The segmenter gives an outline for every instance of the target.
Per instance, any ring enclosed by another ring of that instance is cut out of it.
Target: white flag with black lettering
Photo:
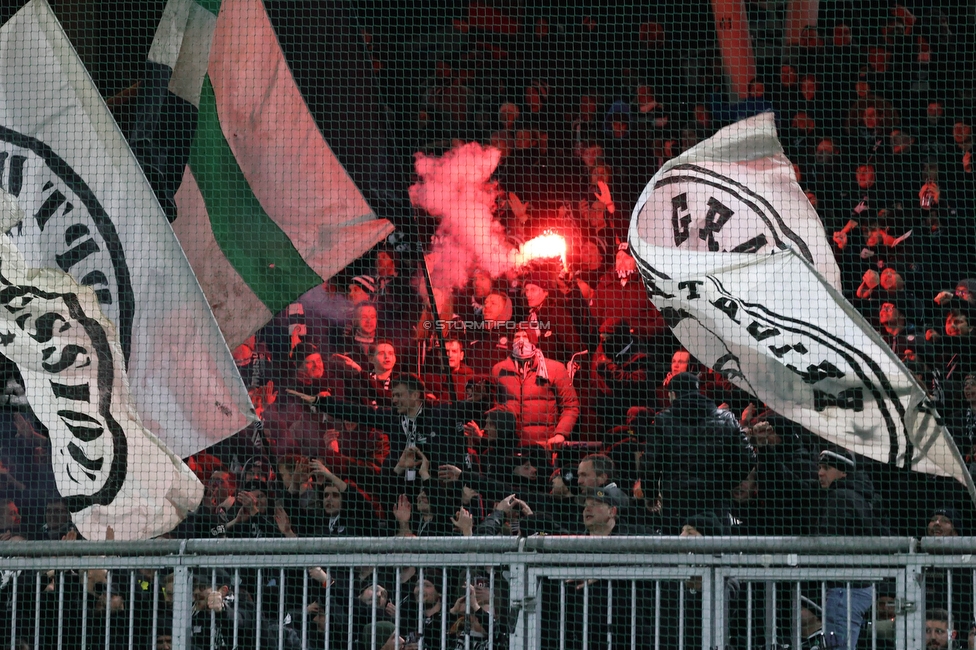
[[[878,334],[834,288],[794,249],[763,255],[678,250],[654,245],[635,237],[632,229],[630,244],[650,297],[682,344],[699,360],[782,415],[827,440],[871,459],[930,474],[953,477],[968,487],[976,500],[976,490],[957,448],[917,382]]]
[[[102,312],[96,292],[57,269],[31,269],[5,232],[24,217],[12,196],[0,190],[0,356],[16,365],[25,383],[26,396],[36,417],[45,426],[50,440],[51,458],[57,488],[79,532],[88,540],[105,539],[108,526],[113,527],[115,540],[147,539],[172,530],[191,510],[198,508],[204,487],[188,467],[143,426],[129,392],[121,345],[116,327]]]
[[[819,217],[796,181],[793,166],[783,153],[770,112],[732,124],[664,165],[645,188],[632,215],[628,241],[650,297],[682,344],[699,360],[782,415],[835,444],[881,462],[960,480],[976,501],[976,488],[952,439],[918,383],[870,325],[853,308],[840,293],[839,272]]]
[[[94,290],[102,310],[115,326],[126,358],[133,399],[144,424],[181,457],[187,457],[243,429],[256,418],[246,390],[203,293],[155,195],[105,103],[45,0],[31,0],[0,28],[0,186],[15,197],[26,217],[9,232],[31,268],[59,268]]]
[[[632,216],[630,237],[653,245],[681,250],[764,254],[773,251],[791,248],[803,256],[836,288],[840,287],[839,271],[819,217],[796,180],[793,165],[786,157],[777,136],[773,113],[763,113],[725,127],[709,138],[665,163],[642,192]]]

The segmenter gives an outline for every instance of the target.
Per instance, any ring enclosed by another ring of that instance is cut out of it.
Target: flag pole
[[[441,352],[436,356],[446,373],[448,382],[448,396],[452,404],[457,402],[457,393],[453,377],[453,373],[448,360],[444,335],[443,330],[440,326],[441,319],[433,292],[433,288],[428,264],[425,255],[421,252],[419,258],[420,265],[423,271],[426,287],[427,294],[429,299],[431,314],[434,321],[433,326],[436,332]],[[419,224],[417,224],[419,231]]]

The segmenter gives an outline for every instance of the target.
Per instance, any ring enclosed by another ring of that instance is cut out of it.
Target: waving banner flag
[[[871,459],[930,474],[952,477],[965,484],[976,501],[976,489],[957,448],[919,384],[869,324],[851,306],[836,287],[836,267],[824,243],[823,231],[803,194],[797,196],[788,161],[780,153],[767,160],[756,159],[754,144],[768,139],[759,116],[725,129],[712,138],[737,137],[738,141],[701,143],[708,160],[693,161],[686,156],[661,170],[651,182],[632,218],[629,241],[649,295],[683,345],[699,360],[788,419],[797,422],[823,438]],[[758,254],[723,252],[737,248],[754,248]],[[745,153],[745,161],[720,158],[723,151],[730,156]],[[761,126],[758,135],[744,128],[750,124]],[[750,247],[730,245],[752,239]]]
[[[379,220],[320,132],[290,71],[262,0],[237,0],[228,3],[169,0],[149,54],[155,80],[166,79],[169,100],[198,108],[196,132],[179,189],[175,194],[176,216],[173,226],[228,342],[233,346],[244,340],[307,290],[336,274],[394,231],[390,221]],[[345,125],[352,136],[365,141],[373,135]]]
[[[690,251],[761,253],[792,248],[804,257],[836,288],[840,287],[839,272],[819,217],[795,179],[793,166],[786,157],[779,142],[772,113],[763,113],[723,128],[713,136],[664,164],[641,194],[632,217],[630,236],[651,245]]]
[[[8,235],[1,234],[25,218],[11,195],[0,192],[0,355],[18,367],[32,411],[46,428],[50,440],[52,464],[58,490],[79,532],[88,540],[104,539],[109,525],[119,540],[147,539],[169,531],[201,503],[203,486],[189,468],[142,425],[130,395],[117,328],[102,314],[97,293],[58,269],[30,269]]]
[[[203,294],[156,197],[115,122],[45,0],[32,0],[0,29],[0,185],[15,197],[26,216],[10,233],[31,268],[59,268],[94,290],[101,308],[116,327],[127,368],[132,397],[143,423],[179,456],[184,458],[244,428],[255,419],[247,392]]]

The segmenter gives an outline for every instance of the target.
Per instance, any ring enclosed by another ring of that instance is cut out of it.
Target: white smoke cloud
[[[421,180],[410,188],[411,201],[432,215],[441,218],[428,259],[433,287],[447,291],[464,286],[473,268],[482,268],[495,277],[502,275],[514,265],[515,251],[506,240],[504,228],[494,217],[495,198],[498,191],[490,177],[500,161],[500,153],[497,149],[474,143],[467,143],[453,149],[440,158],[417,153],[415,159],[415,169]]]

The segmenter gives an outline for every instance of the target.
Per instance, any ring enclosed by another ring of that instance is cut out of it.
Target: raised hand
[[[600,203],[604,204],[610,214],[615,214],[615,205],[612,199],[610,191],[606,183],[602,180],[597,182],[599,191],[594,193],[594,195]]]
[[[473,529],[473,517],[469,511],[462,507],[457,512],[451,519],[452,524],[465,536],[471,536]]]

